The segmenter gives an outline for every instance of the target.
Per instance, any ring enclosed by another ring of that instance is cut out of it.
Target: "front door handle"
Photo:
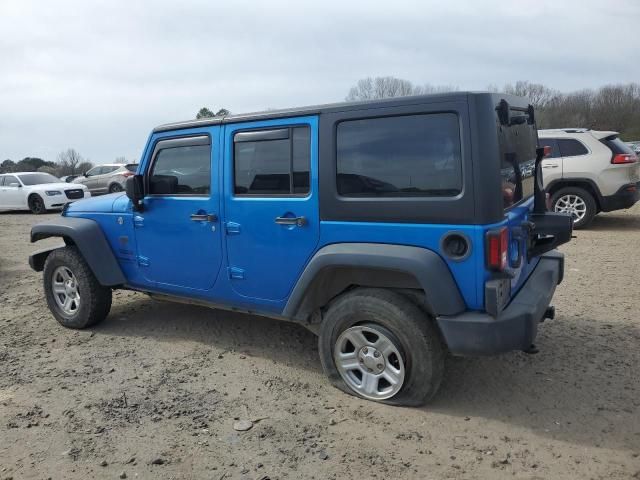
[[[214,222],[218,219],[217,215],[213,214],[191,214],[190,219],[193,221],[199,221]]]
[[[307,224],[306,217],[302,216],[300,217],[276,217],[275,222],[276,224],[285,225],[291,225],[301,227]]]

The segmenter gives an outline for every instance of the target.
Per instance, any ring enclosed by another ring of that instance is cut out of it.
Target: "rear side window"
[[[210,145],[196,145],[160,149],[156,156],[149,179],[150,194],[161,195],[208,195],[210,191],[210,168],[211,162]]]
[[[352,120],[339,123],[337,129],[337,190],[340,195],[350,197],[405,197],[456,196],[462,191],[462,166],[459,124],[457,115],[450,113],[438,113]]]
[[[234,135],[234,191],[236,195],[303,195],[310,192],[310,128],[306,126],[296,127],[239,132]]]
[[[558,145],[556,139],[546,138],[539,138],[538,143],[540,147],[549,146],[551,149],[551,154],[544,158],[556,158],[561,157]]]
[[[588,154],[588,150],[582,143],[577,140],[573,139],[559,139],[557,140],[561,156],[564,157],[578,156]]]

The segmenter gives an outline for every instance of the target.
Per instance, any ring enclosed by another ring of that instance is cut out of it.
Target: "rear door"
[[[602,158],[597,158],[595,152],[590,152],[586,145],[577,139],[571,138],[559,138],[557,141],[560,154],[562,157],[562,169],[565,176],[569,177],[593,179],[594,177],[601,168]]]
[[[2,186],[0,186],[1,193],[3,198],[0,201],[5,208],[17,208],[26,207],[26,201],[24,191],[24,189],[16,176],[12,175],[6,175],[4,178],[4,182]]]
[[[228,258],[228,274],[233,290],[240,295],[248,298],[275,301],[286,299],[305,265],[315,249],[319,239],[319,224],[317,178],[317,117],[300,118],[232,124],[225,126],[225,227]]]

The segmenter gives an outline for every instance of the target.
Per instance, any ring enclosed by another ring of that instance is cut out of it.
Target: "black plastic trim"
[[[601,200],[601,207],[603,212],[607,212],[629,208],[636,204],[640,199],[640,182],[636,183],[632,183],[622,186],[615,194],[608,196],[603,196]],[[626,189],[634,186],[636,187],[635,191],[630,191]]]
[[[126,279],[98,223],[91,219],[68,217],[60,217],[33,226],[31,230],[31,243],[50,237],[61,237],[65,239],[65,243],[75,244],[101,285],[106,286],[113,286],[125,284]],[[35,253],[29,261],[31,266],[37,271],[48,254],[44,250]]]
[[[353,268],[366,273],[373,269],[379,272],[386,272],[391,280],[380,285],[389,288],[421,288],[425,293],[425,308],[434,315],[453,315],[464,311],[466,306],[448,266],[438,254],[428,249],[410,246],[367,243],[340,243],[326,246],[319,250],[310,261],[301,275],[283,311],[282,316],[302,319],[312,312],[314,308],[324,306],[324,300],[314,305],[315,299],[325,291],[332,291],[332,283],[341,283],[341,275],[346,273],[343,269],[348,269],[348,275],[353,276]],[[397,274],[408,275],[413,281],[413,285],[404,277]]]
[[[440,316],[436,319],[450,352],[456,355],[491,355],[516,350],[527,350],[536,339],[538,322],[542,320],[554,294],[556,286],[562,281],[564,266],[564,255],[556,251],[545,254],[540,260],[536,267],[520,290],[503,311],[495,318],[486,313],[469,311],[456,316]]]

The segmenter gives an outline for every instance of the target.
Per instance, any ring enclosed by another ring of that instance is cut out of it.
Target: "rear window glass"
[[[138,164],[128,164],[124,167],[129,171],[135,173],[137,170]]]
[[[450,113],[441,113],[364,119],[341,122],[337,128],[337,190],[341,196],[364,197],[452,196],[460,194],[462,186],[462,167],[459,125],[457,115]]]
[[[634,150],[630,146],[625,143],[617,136],[609,137],[602,140],[602,142],[611,149],[614,155],[621,154],[635,154]]]
[[[561,156],[564,157],[578,156],[588,154],[588,150],[582,143],[577,140],[573,139],[559,139],[557,140]]]
[[[505,209],[517,204],[533,195],[534,189],[535,161],[537,142],[535,125],[523,124],[499,127],[498,134],[501,163],[502,191],[503,205]]]

